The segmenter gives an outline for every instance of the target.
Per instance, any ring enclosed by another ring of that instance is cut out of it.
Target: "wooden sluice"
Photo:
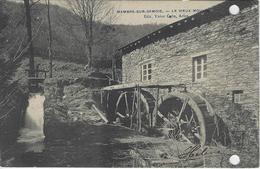
[[[28,80],[29,90],[32,91],[36,91],[40,88],[39,84],[44,82],[44,81],[47,77],[47,72],[49,71],[39,69],[37,66],[36,69],[32,71],[33,70],[27,69],[26,68],[26,72],[28,72]]]

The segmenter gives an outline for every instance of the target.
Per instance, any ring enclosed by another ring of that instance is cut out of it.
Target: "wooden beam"
[[[108,86],[101,89],[105,91],[115,90],[128,89],[132,88],[136,88],[137,84],[133,83],[129,83],[131,84],[122,84],[110,86]]]
[[[152,113],[152,117],[151,121],[152,119],[151,124],[152,126],[150,127],[154,127],[156,123],[156,118],[158,110],[158,104],[159,98],[160,90],[161,89],[157,88],[155,99],[155,113]]]
[[[159,83],[153,83],[142,82],[138,83],[133,83],[121,84],[117,85],[109,86],[102,88],[102,90],[108,90],[106,91],[113,90],[124,90],[136,88],[138,85],[141,88],[163,88],[168,89],[173,87],[180,88],[185,88],[185,84],[175,84],[172,82],[163,83],[157,84]]]
[[[36,72],[48,72],[48,70],[38,69],[36,70],[34,71]],[[26,72],[30,71],[30,69],[25,69]]]
[[[106,117],[105,117],[101,111],[102,110],[100,110],[93,104],[92,103],[92,107],[98,114],[104,122],[108,123],[108,121]]]
[[[138,85],[137,88],[137,107],[138,121],[138,131],[141,132],[142,125],[141,122],[142,124],[141,113],[141,89]]]
[[[100,91],[100,104],[103,105],[103,91]]]

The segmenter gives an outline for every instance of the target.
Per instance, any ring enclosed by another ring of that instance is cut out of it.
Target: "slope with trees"
[[[50,5],[49,11],[52,29],[52,51],[53,59],[84,64],[88,64],[89,52],[86,51],[86,46],[88,46],[89,42],[86,38],[86,31],[83,30],[80,21],[80,17],[68,9],[55,5]],[[97,20],[92,24],[93,34],[93,43],[95,40],[95,43],[91,44],[92,52],[91,56],[93,59],[93,65],[95,66],[102,60],[106,63],[110,60],[115,50],[163,26],[164,25],[139,25],[135,26],[127,25],[120,25],[104,24],[101,20]],[[25,51],[23,50],[26,45],[26,35],[24,7],[23,3],[6,2],[7,3],[3,5],[9,17],[8,25],[3,31],[5,38],[5,44],[11,47],[7,54],[16,59],[17,56],[26,55]],[[39,56],[48,59],[49,55],[49,29],[47,13],[48,12],[45,4],[38,3],[31,6],[32,36],[35,56]],[[105,67],[108,64],[104,64]]]

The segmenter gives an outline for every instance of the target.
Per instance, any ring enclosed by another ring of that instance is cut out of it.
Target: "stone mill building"
[[[233,139],[243,139],[243,144],[247,143],[256,142],[258,129],[259,95],[259,63],[258,52],[259,48],[258,39],[258,4],[254,1],[226,1],[213,7],[164,27],[141,38],[119,49],[121,56],[116,58],[122,63],[122,83],[152,83],[159,84],[163,83],[184,84],[187,86],[187,90],[201,94],[212,106],[216,114],[220,116],[228,127]],[[229,7],[235,3],[240,9],[240,13],[236,15],[229,14]],[[245,138],[245,132],[250,136]]]

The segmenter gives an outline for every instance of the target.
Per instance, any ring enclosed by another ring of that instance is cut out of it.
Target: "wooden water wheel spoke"
[[[189,100],[188,98],[183,100],[185,101],[183,103],[180,111],[177,119],[180,120],[183,113],[186,107]]]
[[[195,119],[192,119],[191,123],[192,121],[196,127],[197,125],[197,123]]]
[[[181,121],[180,125],[181,131],[187,138],[191,139],[191,141],[194,139],[200,139],[200,135],[198,131],[198,128],[199,130],[200,126],[196,125],[198,123],[194,124],[192,122],[193,119],[195,122],[194,115],[191,115],[190,119],[189,119],[187,114],[185,114],[185,121],[186,119],[185,123],[182,122],[182,118],[180,121]]]
[[[158,111],[157,114],[158,114],[160,118],[164,120],[164,122],[163,126],[166,126],[168,124],[175,125],[170,119],[166,118],[163,114]]]
[[[189,120],[187,115],[186,113],[185,118],[186,122],[188,122],[189,124]]]
[[[127,96],[125,93],[125,99],[126,111],[126,115],[129,116],[129,108]]]
[[[194,126],[200,127],[199,126],[196,121],[194,117],[195,117],[194,114],[194,112],[192,112],[192,118],[190,119],[191,123],[190,121],[191,125],[193,122]]]
[[[187,115],[185,113],[185,119],[181,119],[183,118],[179,119],[179,123],[182,124],[190,124],[190,120],[189,120]]]
[[[190,117],[189,123],[193,122],[191,121],[195,119],[193,118],[194,116],[192,111],[191,115],[191,119]]]
[[[181,124],[185,124],[189,123],[189,122],[182,119],[180,119],[179,123]]]
[[[194,136],[198,138],[199,139],[200,139],[200,135],[198,133],[194,133]]]
[[[137,106],[135,101],[136,97],[136,92],[134,92],[132,104],[132,109],[131,114],[133,114],[137,107],[135,106]]]

